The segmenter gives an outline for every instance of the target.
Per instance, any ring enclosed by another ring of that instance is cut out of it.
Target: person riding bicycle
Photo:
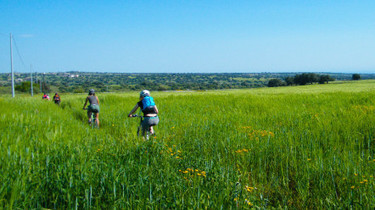
[[[95,94],[95,90],[90,88],[88,96],[86,99],[85,103],[83,107],[84,110],[88,101],[90,104],[87,109],[87,115],[89,119],[88,120],[88,121],[90,125],[92,120],[91,118],[91,114],[94,112],[98,127],[99,127],[99,110],[100,112],[99,105],[99,100],[97,96]]]
[[[60,105],[60,103],[61,99],[57,92],[56,92],[53,98],[53,99],[55,103],[55,104]]]
[[[44,92],[42,99],[48,100],[49,102],[50,98],[49,95],[45,93]]]
[[[144,116],[144,119],[142,123],[142,134],[144,137],[146,130],[150,130],[151,135],[154,134],[153,126],[157,125],[159,123],[159,119],[157,115],[158,111],[157,107],[154,102],[153,103],[153,98],[150,96],[150,92],[148,90],[144,90],[140,92],[140,100],[134,107],[130,112],[127,117],[133,117],[132,114],[140,107],[142,111]],[[151,99],[152,103],[147,103]]]

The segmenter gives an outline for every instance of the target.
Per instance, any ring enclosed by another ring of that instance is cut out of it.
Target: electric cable
[[[25,65],[22,57],[20,53],[15,39],[14,38],[14,36],[12,36],[13,41],[14,41],[14,45],[16,49],[16,50],[21,62],[25,68]]]

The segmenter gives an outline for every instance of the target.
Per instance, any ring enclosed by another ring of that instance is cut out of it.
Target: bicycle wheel
[[[91,128],[93,129],[99,127],[97,125],[97,121],[94,113],[92,113],[91,116]]]
[[[139,137],[141,129],[141,126],[138,126],[137,133],[138,138]]]
[[[145,132],[145,136],[144,136],[146,140],[149,140],[151,134],[150,134],[149,130],[146,130]]]
[[[91,120],[90,126],[93,130],[95,122],[95,118],[92,117]]]
[[[98,130],[99,127],[97,119],[94,117],[93,124],[93,128],[97,128]]]

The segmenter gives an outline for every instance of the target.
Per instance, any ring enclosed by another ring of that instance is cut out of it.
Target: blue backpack
[[[143,98],[142,103],[142,112],[146,114],[149,113],[155,113],[155,108],[154,110],[155,103],[152,97],[151,96],[147,96]]]

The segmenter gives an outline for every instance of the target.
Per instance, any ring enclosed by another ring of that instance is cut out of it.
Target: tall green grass
[[[374,208],[375,199],[374,186],[375,158],[374,113],[375,80],[348,83],[310,86],[198,92],[152,92],[160,112],[160,123],[156,128],[157,136],[147,142],[135,135],[139,120],[127,118],[128,113],[137,101],[138,93],[110,94],[98,94],[101,101],[101,129],[91,129],[87,124],[87,116],[82,108],[86,95],[62,95],[62,102],[60,107],[36,97],[21,96],[13,99],[8,96],[0,97],[0,207],[5,208],[190,208],[245,208],[258,207],[263,208],[280,207],[303,208]]]

